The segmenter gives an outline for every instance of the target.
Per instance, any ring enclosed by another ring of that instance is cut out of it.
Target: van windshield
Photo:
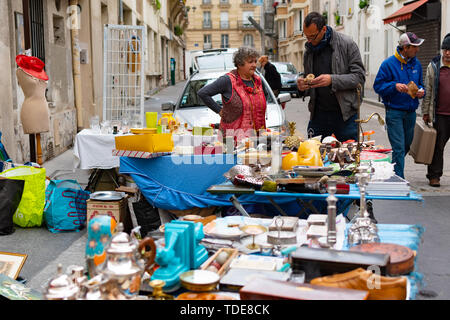
[[[204,55],[196,58],[197,63],[200,70],[217,69],[221,69],[225,70],[232,69],[234,68],[233,59],[233,54],[229,53],[222,53],[220,54]]]
[[[211,79],[193,80],[189,82],[184,91],[181,100],[179,108],[205,107],[203,101],[198,97],[197,92],[204,86],[213,82],[217,79],[215,78]],[[269,93],[268,88],[265,82],[263,82],[266,101],[269,105],[275,103],[272,97]],[[218,94],[212,97],[214,101],[220,105],[222,105],[222,101],[221,94]]]

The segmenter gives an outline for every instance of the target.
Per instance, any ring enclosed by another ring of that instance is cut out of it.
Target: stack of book
[[[402,178],[396,175],[394,175],[389,178],[384,180],[370,180],[366,187],[366,191],[367,195],[374,196],[409,196],[411,190],[409,182]]]

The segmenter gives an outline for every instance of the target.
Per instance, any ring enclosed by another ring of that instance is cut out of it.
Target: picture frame
[[[13,279],[17,279],[24,264],[27,258],[26,254],[15,253],[5,252],[0,252],[0,274],[3,274]]]

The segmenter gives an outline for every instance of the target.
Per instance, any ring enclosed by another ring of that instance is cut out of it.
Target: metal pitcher
[[[108,286],[107,291],[113,291],[121,294],[114,294],[114,296],[119,296],[126,299],[135,299],[139,292],[142,276],[146,270],[151,275],[156,253],[156,246],[151,236],[139,241],[134,237],[130,237],[127,233],[123,232],[123,226],[120,222],[118,226],[118,232],[112,237],[109,245],[106,250],[106,257],[105,261],[99,268],[98,273],[101,273],[107,280]]]

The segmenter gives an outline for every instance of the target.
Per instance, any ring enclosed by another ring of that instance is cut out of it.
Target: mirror
[[[278,103],[282,104],[281,103],[287,102],[291,100],[291,96],[290,93],[280,93],[277,98],[278,102]]]
[[[173,102],[166,102],[161,105],[161,110],[164,111],[174,111],[175,106]]]

